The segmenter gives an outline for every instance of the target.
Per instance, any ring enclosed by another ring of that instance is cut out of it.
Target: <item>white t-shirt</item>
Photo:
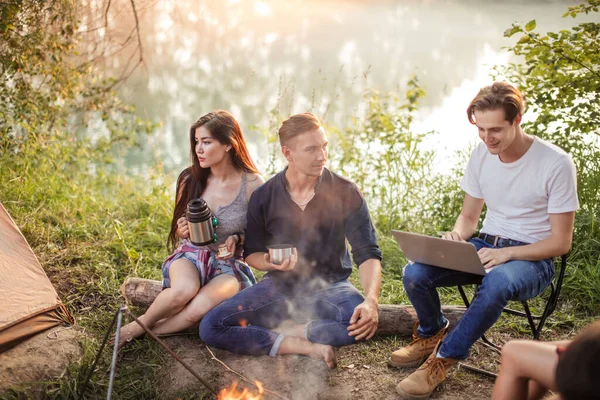
[[[487,206],[487,212],[480,232],[529,243],[533,243],[548,238],[551,234],[549,214],[570,212],[578,210],[577,183],[575,166],[569,155],[558,147],[534,136],[534,141],[526,153],[514,163],[503,163],[498,156],[490,154],[484,143],[480,143],[473,151],[461,183],[462,189],[472,197],[483,199]]]

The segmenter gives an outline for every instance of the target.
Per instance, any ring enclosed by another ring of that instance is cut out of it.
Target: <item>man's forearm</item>
[[[470,218],[461,213],[458,218],[454,226],[453,230],[458,233],[463,240],[468,240],[472,237],[476,230],[478,221],[477,219]]]
[[[372,301],[378,304],[379,293],[380,295],[381,277],[381,262],[377,259],[368,259],[359,266],[359,275],[364,292],[366,301]]]
[[[504,247],[509,252],[511,260],[516,260],[537,261],[563,255],[569,251],[571,242],[558,237],[550,236],[550,237],[541,241],[531,244],[522,246]]]
[[[266,253],[262,252],[257,252],[251,254],[245,258],[245,262],[252,267],[258,270],[263,271],[270,271],[275,270],[267,262],[264,257]]]

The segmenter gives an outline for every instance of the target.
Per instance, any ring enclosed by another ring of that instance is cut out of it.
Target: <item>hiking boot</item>
[[[431,394],[439,384],[445,380],[447,372],[460,360],[449,358],[437,358],[436,355],[441,342],[440,341],[424,364],[415,371],[400,382],[396,387],[397,391],[403,399],[414,400],[423,400],[428,399]]]
[[[439,331],[433,336],[429,338],[420,338],[417,334],[417,329],[419,325],[418,320],[413,327],[413,341],[407,346],[393,352],[388,362],[392,367],[414,367],[418,366],[425,361],[437,344],[440,341],[444,339],[448,332],[449,321],[445,324],[447,325]]]

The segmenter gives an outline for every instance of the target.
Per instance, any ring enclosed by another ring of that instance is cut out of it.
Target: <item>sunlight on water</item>
[[[254,1],[254,8],[257,13],[261,16],[267,16],[271,14],[271,7],[264,1]]]
[[[502,48],[515,42],[502,36],[514,21],[524,22],[536,17],[539,31],[558,30],[573,25],[574,21],[560,18],[566,7],[578,1],[540,0],[528,2],[507,2],[455,0],[357,1],[325,0],[227,0],[161,1],[145,0],[139,10],[145,65],[137,71],[119,91],[125,100],[134,103],[140,116],[163,122],[163,126],[149,138],[147,148],[130,151],[123,163],[141,170],[159,157],[168,171],[180,170],[187,162],[188,128],[200,115],[218,108],[231,111],[240,123],[261,169],[268,158],[264,131],[273,121],[273,115],[287,116],[292,113],[312,111],[326,123],[343,129],[353,117],[364,111],[363,93],[368,89],[403,94],[410,76],[416,75],[427,94],[420,107],[414,131],[436,130],[440,133],[428,143],[441,153],[439,164],[442,169],[452,161],[450,153],[476,141],[476,132],[465,117],[465,108],[480,87],[490,83],[489,71],[493,65],[514,62]],[[126,0],[113,0],[114,10],[111,21],[115,40],[131,31],[132,16],[116,10],[128,9]],[[116,57],[114,65],[125,66],[130,54],[123,52]]]
[[[486,43],[483,53],[476,63],[479,66],[473,78],[463,80],[460,85],[451,90],[443,99],[439,106],[421,111],[419,120],[415,125],[415,130],[420,132],[435,131],[436,135],[428,140],[427,146],[436,150],[436,167],[438,171],[446,171],[453,166],[455,152],[473,148],[479,141],[477,130],[467,119],[466,110],[469,103],[477,93],[480,88],[489,84],[493,65],[505,65],[508,61],[508,53],[495,51]],[[526,114],[523,121],[527,121]]]

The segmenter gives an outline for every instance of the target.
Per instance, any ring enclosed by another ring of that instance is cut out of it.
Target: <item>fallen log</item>
[[[395,335],[408,336],[412,335],[415,322],[418,320],[414,307],[407,305],[380,304],[378,308],[379,314],[379,321],[377,333],[378,336]],[[445,317],[450,321],[450,327],[453,327],[464,314],[465,307],[461,306],[441,306]]]
[[[402,305],[380,304],[378,309],[379,311],[379,324],[377,334],[378,336],[391,335],[411,336],[417,318],[416,313],[413,307],[409,305]],[[132,277],[127,279],[121,286],[121,294],[133,305],[143,307],[148,307],[154,300],[162,290],[161,281]],[[442,309],[451,326],[455,325],[465,311],[465,307],[457,306],[443,306]]]
[[[141,307],[149,307],[151,304],[162,290],[162,285],[161,281],[132,277],[128,277],[120,287],[121,293],[130,304]]]

